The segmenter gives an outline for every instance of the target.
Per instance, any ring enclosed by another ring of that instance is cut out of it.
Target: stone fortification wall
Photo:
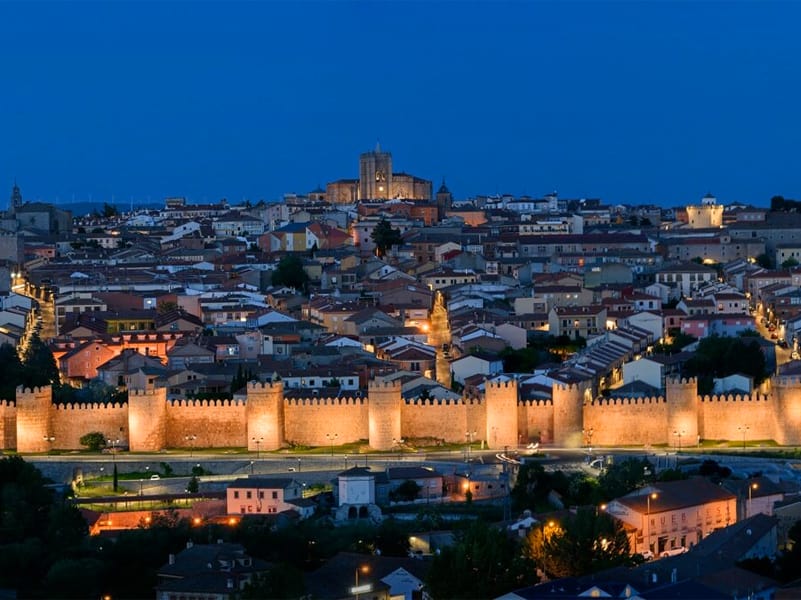
[[[127,444],[128,434],[128,405],[124,403],[99,404],[95,403],[71,403],[62,405],[53,405],[51,409],[51,433],[55,439],[52,443],[52,448],[67,450],[81,448],[80,439],[83,435],[92,432],[101,432],[109,439],[119,439],[122,445]]]
[[[179,448],[193,447],[200,448],[243,447],[247,446],[246,431],[246,402],[237,400],[174,400],[167,403],[166,447]]]
[[[15,402],[2,400],[0,403],[0,449],[9,449],[16,448],[17,444],[17,435],[16,431],[17,415],[16,406]]]
[[[518,407],[520,430],[520,443],[524,445],[538,441],[541,443],[552,443],[554,439],[553,400],[522,400]]]
[[[666,399],[662,396],[643,398],[596,398],[584,406],[584,443],[590,441],[586,432],[592,430],[591,443],[598,446],[662,444],[667,443],[666,432],[667,413],[668,409]]]
[[[757,394],[743,396],[737,395],[704,396],[700,402],[699,425],[699,435],[706,440],[742,440],[745,433],[745,441],[775,439],[776,434],[775,403],[774,398]]]
[[[555,384],[552,392],[553,404],[553,441],[557,446],[579,447],[582,443],[582,429],[584,429],[583,416],[583,407],[585,398],[588,402],[591,398],[588,385],[573,384],[569,385]]]
[[[368,402],[366,398],[354,397],[352,398],[326,398],[288,399],[284,401],[283,409],[285,417],[285,438],[287,443],[315,446],[331,445],[331,441],[326,435],[336,436],[334,441],[336,445],[368,439]]]
[[[468,416],[468,409],[480,404],[479,400],[467,399],[452,400],[430,399],[410,399],[402,403],[401,407],[402,437],[407,438],[426,438],[441,439],[450,443],[464,443],[469,439],[468,432],[475,432],[472,436],[473,441],[483,440],[484,430],[483,423],[478,424],[478,410],[471,410]]]
[[[397,446],[397,440],[402,439],[401,430],[401,406],[402,402],[400,382],[377,379],[368,383],[368,442],[371,448],[378,450],[391,450]]]

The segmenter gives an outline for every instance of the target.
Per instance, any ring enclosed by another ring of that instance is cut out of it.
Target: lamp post
[[[737,428],[742,434],[742,446],[743,452],[745,451],[746,447],[746,437],[747,433],[750,428],[748,425],[743,425]]]
[[[647,517],[646,519],[648,535],[647,540],[647,548],[650,552],[651,548],[651,542],[650,544],[651,537],[650,514],[651,499],[657,500],[658,494],[654,492],[647,494]],[[656,554],[656,552],[653,553]]]
[[[338,433],[327,433],[326,436],[329,441],[331,445],[331,457],[333,457],[334,453],[334,442],[338,437]]]
[[[674,434],[677,438],[678,442],[677,443],[677,448],[678,452],[681,452],[681,436],[685,434],[685,430],[676,430],[675,429]]]
[[[402,438],[399,439],[393,438],[393,446],[396,446],[398,451],[398,462],[402,461],[401,460],[402,448],[402,444],[404,443],[404,439]]]
[[[471,446],[473,442],[474,438],[478,431],[474,430],[472,431],[467,431],[465,435],[468,441],[467,452],[467,457],[466,459],[468,463],[470,460],[470,456]]]
[[[748,490],[748,501],[747,512],[746,519],[752,515],[751,503],[752,505],[752,491],[758,488],[758,483],[749,483]]]
[[[359,585],[359,576],[360,572],[365,574],[369,573],[369,565],[363,565],[355,569],[355,584],[354,591],[356,599],[357,600],[359,599],[360,590]]]
[[[263,437],[258,437],[260,438],[253,437],[252,440],[255,444],[257,448],[257,460],[261,459],[260,458],[260,446],[263,441]]]
[[[185,440],[190,443],[190,458],[193,457],[194,443],[197,438],[197,436],[193,434],[188,434],[190,435],[185,436]]]
[[[53,436],[44,435],[46,436],[43,436],[43,440],[49,444],[49,448],[48,452],[52,450],[52,445],[56,438]]]

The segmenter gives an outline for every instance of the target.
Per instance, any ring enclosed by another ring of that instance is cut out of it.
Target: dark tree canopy
[[[281,259],[277,267],[272,274],[272,284],[276,286],[287,286],[305,292],[310,278],[303,268],[303,264],[302,260],[299,256],[292,254],[288,254]]]
[[[377,256],[382,257],[394,246],[398,246],[402,244],[402,237],[399,230],[392,228],[391,224],[383,218],[374,228],[372,232],[371,237],[376,246],[376,252]]]
[[[545,573],[553,578],[580,576],[630,563],[631,559],[628,537],[621,523],[602,511],[598,511],[594,508],[581,508],[576,513],[568,515],[561,523],[547,523],[531,532],[527,539],[530,556]]]
[[[496,597],[513,590],[537,582],[533,562],[524,556],[521,549],[515,541],[507,537],[504,531],[489,526],[481,521],[474,522],[456,544],[442,549],[441,553],[435,556],[427,580],[428,590],[433,598],[447,598],[480,599]]]
[[[758,338],[749,336],[733,338],[729,337],[711,336],[701,340],[695,354],[686,364],[686,375],[695,376],[699,378],[699,392],[705,394],[711,393],[714,378],[719,378],[738,373],[753,377],[754,383],[758,385],[767,377],[765,357],[760,347]]]

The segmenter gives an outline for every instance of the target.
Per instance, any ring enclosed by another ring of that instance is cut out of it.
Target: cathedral
[[[343,179],[328,183],[326,187],[326,200],[331,203],[342,204],[352,204],[361,201],[377,201],[399,199],[429,202],[432,198],[432,182],[403,172],[393,172],[391,153],[382,151],[379,143],[376,148],[360,155],[359,179]]]

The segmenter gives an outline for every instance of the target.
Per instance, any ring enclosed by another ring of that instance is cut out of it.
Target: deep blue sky
[[[191,201],[276,199],[286,192],[306,192],[333,179],[358,176],[358,153],[371,149],[377,140],[393,154],[394,167],[439,182],[443,174],[457,198],[501,192],[537,195],[556,189],[564,197],[599,197],[608,202],[678,204],[712,191],[721,200],[766,204],[773,194],[801,198],[801,172],[798,149],[801,136],[801,3],[727,2],[491,2],[329,2],[188,2],[0,3],[0,206],[4,206],[15,176],[27,200],[157,200],[169,195],[186,195]]]

